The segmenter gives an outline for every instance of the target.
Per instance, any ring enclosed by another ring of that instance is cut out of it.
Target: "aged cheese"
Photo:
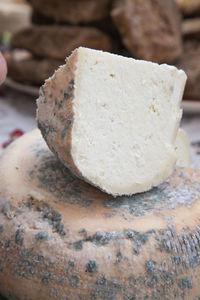
[[[136,0],[113,0],[113,7],[111,11],[111,16],[113,21],[121,36],[123,43],[133,57],[152,61],[160,63],[173,63],[181,55],[182,51],[181,22],[181,17],[180,12],[174,0],[150,0],[146,1]]]
[[[199,83],[200,73],[200,43],[198,39],[187,39],[184,44],[184,51],[182,55],[176,62],[176,67],[181,68],[186,72],[187,76],[187,81],[184,93],[184,98],[187,99],[192,100],[196,100],[200,99],[200,87]]]
[[[197,18],[193,18],[185,19],[184,20],[182,23],[182,29],[183,35],[188,37],[189,36],[193,38],[195,37],[199,38],[198,37],[200,33],[200,19],[198,16]]]
[[[57,68],[64,62],[61,60],[50,58],[42,58],[44,59],[32,57],[23,59],[18,59],[15,54],[11,54],[7,62],[8,66],[8,73],[9,77],[19,82],[26,82],[38,85],[40,85],[44,83],[45,79],[52,75]]]
[[[190,16],[194,14],[199,14],[200,10],[200,0],[176,0],[177,3],[181,11],[184,15],[188,15]]]
[[[197,300],[200,294],[200,265],[199,261],[200,245],[200,170],[178,168],[166,182],[148,192],[129,197],[125,196],[115,198],[78,179],[71,174],[48,149],[38,130],[25,135],[9,146],[0,160],[0,293],[10,299],[30,300],[65,299],[72,300],[81,299],[86,300],[114,299],[118,300],[131,299],[158,299]]]
[[[48,25],[38,26],[34,25],[34,26],[27,27],[13,35],[11,41],[11,45],[15,48],[21,48],[26,49],[30,51],[37,57],[45,57],[47,58],[62,59],[64,63],[65,57],[69,55],[72,51],[79,46],[84,46],[95,49],[100,49],[106,51],[112,51],[113,47],[113,42],[111,38],[107,35],[98,29],[93,27],[85,26],[74,26]]]
[[[183,129],[179,129],[178,132],[176,139],[175,146],[178,159],[176,163],[177,166],[182,167],[187,167],[191,166],[191,156],[190,143],[188,137],[186,133]]]
[[[38,124],[45,139],[50,148],[64,164],[78,176],[88,182],[113,195],[131,194],[148,190],[162,182],[172,173],[176,160],[174,144],[181,115],[180,104],[185,83],[186,77],[184,72],[171,66],[142,61],[81,47],[75,50],[65,63],[45,84],[41,89],[41,93],[38,102]]]
[[[30,25],[31,21],[31,9],[30,5],[26,4],[22,4],[12,3],[10,0],[10,4],[8,0],[3,1],[1,0],[0,3],[0,32],[1,36],[5,31],[11,32],[9,33],[14,33],[19,30],[25,27]]]
[[[30,0],[34,11],[38,13],[43,17],[43,16],[47,17],[55,23],[70,23],[74,25],[81,23],[86,23],[86,24],[90,23],[104,19],[103,22],[104,22],[106,17],[109,15],[109,11],[111,0],[102,0],[98,1],[90,0],[60,0]]]

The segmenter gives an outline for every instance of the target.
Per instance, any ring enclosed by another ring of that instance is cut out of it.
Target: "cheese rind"
[[[174,144],[182,112],[180,107],[186,76],[182,70],[177,70],[175,67],[127,58],[109,53],[79,47],[66,61],[66,65],[61,67],[51,79],[47,80],[42,90],[43,95],[38,99],[38,123],[43,135],[49,146],[64,164],[80,177],[110,194],[117,196],[125,194],[129,195],[148,190],[164,181],[172,173],[176,160]]]
[[[149,192],[136,195],[115,198],[73,176],[49,150],[39,131],[35,130],[12,143],[5,151],[0,159],[0,239],[1,243],[0,252],[0,293],[11,299],[49,300],[58,299],[97,299],[120,299],[131,299],[137,295],[138,299],[174,299],[175,294],[177,300],[188,299],[195,299],[200,293],[200,267],[199,263],[200,239],[200,224],[199,220],[200,202],[200,170],[178,168],[166,182]]]

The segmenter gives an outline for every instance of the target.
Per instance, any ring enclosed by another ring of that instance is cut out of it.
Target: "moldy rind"
[[[124,197],[115,199],[76,178],[59,162],[48,149],[37,131],[24,136],[6,150],[6,155],[1,158],[0,176],[7,191],[0,189],[0,292],[11,299],[13,295],[20,300],[73,299],[114,299],[118,300],[131,299],[188,299],[197,300],[200,293],[199,287],[200,277],[200,225],[198,221],[198,213],[191,221],[186,218],[176,220],[178,211],[182,209],[184,213],[191,214],[198,210],[200,198],[199,184],[200,180],[200,172],[187,169],[177,169],[169,181],[147,193],[139,194],[132,197]],[[154,221],[158,219],[163,221],[158,224]],[[105,214],[110,214],[109,218],[105,218]],[[148,221],[151,216],[153,222]],[[14,167],[19,166],[19,171]],[[11,214],[12,218],[7,217]]]
[[[37,101],[38,110],[37,108],[37,120],[38,126],[43,136],[49,147],[53,152],[62,162],[65,165],[69,168],[76,171],[81,178],[81,175],[74,164],[73,160],[71,156],[71,132],[73,124],[73,108],[74,92],[75,84],[74,79],[76,66],[77,56],[77,50],[75,50],[70,57],[66,59],[66,65],[61,66],[54,74],[51,78],[48,79],[42,87],[42,90]],[[62,86],[62,90],[58,90],[57,86]]]
[[[36,180],[36,185],[54,194],[57,198],[57,202],[63,201],[62,202],[74,204],[75,202],[81,204],[85,207],[89,207],[95,204],[95,199],[100,197],[103,201],[102,203],[107,211],[106,215],[118,215],[124,218],[134,218],[147,215],[156,209],[157,214],[161,213],[162,209],[167,208],[174,210],[178,207],[185,206],[190,207],[195,201],[197,199],[200,192],[200,183],[197,171],[197,179],[195,176],[195,171],[191,177],[190,173],[183,175],[183,169],[178,167],[173,176],[164,183],[153,189],[147,192],[133,195],[131,196],[124,196],[115,198],[102,192],[79,179],[59,162],[56,158],[41,141],[42,145],[37,148],[34,148],[35,164],[29,172],[32,179]],[[174,178],[173,188],[171,187],[172,183],[172,178]]]

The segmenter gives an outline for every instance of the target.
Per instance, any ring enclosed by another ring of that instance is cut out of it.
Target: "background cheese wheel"
[[[177,166],[182,167],[190,167],[192,164],[191,155],[190,142],[186,132],[181,128],[179,128],[176,139],[175,146],[178,159],[176,163]]]
[[[14,33],[23,28],[30,25],[31,21],[31,16],[32,10],[30,6],[26,3],[19,3],[12,1],[5,0],[1,0],[0,3],[0,35],[2,35],[6,30],[10,33]]]
[[[47,147],[37,129],[31,133],[25,135],[8,147],[0,161],[0,293],[11,299],[45,300],[50,299],[124,299],[199,299],[200,291],[200,171],[189,169],[177,168],[172,177],[163,184],[146,193],[139,194],[129,197],[113,197],[76,178],[65,168],[60,163]]]

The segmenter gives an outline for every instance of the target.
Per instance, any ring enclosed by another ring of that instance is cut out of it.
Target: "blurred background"
[[[196,167],[200,167],[200,0],[59,0],[0,0],[0,50],[6,59],[8,67],[8,75],[5,83],[0,88],[0,151],[14,138],[36,127],[35,116],[36,107],[35,102],[38,95],[39,86],[64,62],[66,57],[78,46],[83,46],[112,52],[130,57],[174,65],[184,70],[188,77],[183,102],[184,114],[182,126],[188,134],[192,145],[193,162]]]

